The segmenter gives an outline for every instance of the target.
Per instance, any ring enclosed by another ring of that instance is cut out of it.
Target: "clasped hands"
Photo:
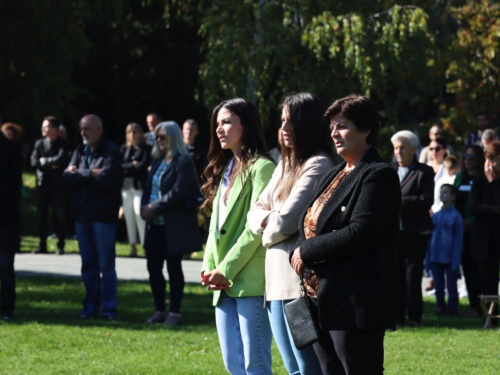
[[[152,208],[151,204],[149,204],[141,207],[141,216],[144,220],[148,222],[152,219],[154,214],[154,210]]]
[[[484,172],[487,179],[490,183],[494,180],[496,180],[500,177],[497,173],[494,167],[492,162],[490,160],[486,160],[484,167]]]
[[[215,269],[210,271],[206,271],[201,274],[201,284],[207,288],[207,290],[226,290],[229,286],[229,280],[217,269]]]

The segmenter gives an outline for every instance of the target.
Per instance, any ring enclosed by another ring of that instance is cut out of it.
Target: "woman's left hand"
[[[297,274],[297,275],[302,276],[304,265],[301,258],[300,253],[300,247],[299,247],[294,250],[291,261],[291,265]]]
[[[149,222],[152,218],[154,214],[154,212],[150,204],[146,205],[141,207],[141,216],[144,220]]]

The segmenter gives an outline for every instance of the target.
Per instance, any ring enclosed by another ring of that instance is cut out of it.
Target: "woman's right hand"
[[[215,269],[211,271],[206,271],[201,275],[202,279],[202,286],[206,286],[207,290],[223,290],[229,287],[229,280],[222,275],[219,270]]]

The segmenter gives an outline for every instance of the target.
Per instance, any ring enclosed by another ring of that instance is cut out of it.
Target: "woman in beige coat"
[[[329,139],[328,125],[323,121],[324,106],[320,99],[309,93],[300,93],[286,98],[283,104],[282,117],[282,160],[278,165],[268,185],[260,196],[258,202],[252,207],[247,216],[248,227],[255,234],[262,235],[262,243],[267,249],[265,263],[265,273],[266,279],[265,294],[272,331],[287,370],[291,374],[317,374],[322,372],[312,347],[297,350],[291,337],[284,313],[285,304],[300,296],[300,279],[289,264],[289,253],[295,249],[295,243],[298,237],[298,222],[300,216],[309,203],[320,180],[334,165],[334,155],[333,146]]]

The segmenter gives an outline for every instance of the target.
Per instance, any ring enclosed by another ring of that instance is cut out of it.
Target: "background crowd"
[[[120,148],[105,138],[103,123],[97,115],[86,115],[81,119],[79,128],[83,144],[75,148],[65,137],[66,129],[54,116],[44,117],[41,126],[42,137],[36,142],[29,161],[36,170],[36,183],[39,246],[35,253],[46,253],[50,207],[53,211],[55,232],[58,239],[56,254],[62,256],[71,216],[82,257],[82,277],[86,291],[80,318],[117,319],[117,281],[115,267],[116,222],[122,211],[126,222],[131,256],[137,256],[137,243],[144,245],[156,313],[146,322],[176,325],[181,322],[180,310],[184,286],[181,262],[184,256],[202,248],[203,225],[199,223],[196,209],[200,204],[200,182],[207,180],[214,163],[214,138],[229,142],[230,134],[212,133],[211,162],[208,166],[207,149],[197,143],[198,126],[195,120],[186,120],[182,127],[172,121],[163,122],[157,114],[151,113],[145,117],[149,132],[145,133],[139,123],[130,123],[124,127],[126,143]],[[443,136],[443,127],[434,124],[429,130],[429,145],[421,149],[417,135],[407,130],[396,132],[391,139],[394,150],[393,165],[399,177],[402,202],[399,224],[398,258],[399,262],[400,307],[397,321],[399,325],[420,326],[422,318],[422,278],[425,267],[433,279],[429,289],[435,288],[437,314],[456,315],[458,306],[457,278],[464,276],[470,302],[469,317],[481,317],[479,295],[494,295],[498,294],[499,246],[495,231],[500,219],[498,181],[500,174],[500,145],[498,133],[492,129],[487,114],[478,112],[475,130],[466,137],[462,152],[454,155]],[[10,199],[6,206],[11,218],[1,225],[2,256],[1,261],[2,314],[5,320],[12,318],[15,298],[14,253],[19,250],[19,211],[22,164],[19,142],[20,126],[7,122],[1,127],[3,188]],[[285,124],[279,128],[276,164],[284,157],[291,163],[290,154],[286,152],[292,132]],[[215,290],[228,288],[228,279],[206,272],[212,268],[204,265],[206,279]],[[166,309],[166,283],[162,270],[166,261],[170,282],[170,307]],[[266,260],[266,288],[270,288],[274,274],[271,260]],[[262,235],[258,222],[266,223],[263,228],[270,226],[267,214],[264,221],[256,215],[254,233]],[[296,180],[288,174],[275,178],[278,187],[284,178]],[[287,99],[285,108],[293,108],[293,99]],[[226,234],[219,226],[209,232]],[[228,174],[227,182],[230,189],[234,182]],[[328,157],[332,162],[339,158],[332,153]],[[277,298],[285,302],[279,309],[289,300],[289,296]],[[266,294],[272,301],[273,287]],[[276,199],[270,189],[269,197],[260,199]],[[344,145],[335,143],[338,153]],[[319,148],[327,153],[331,145]],[[305,179],[308,173],[297,175]],[[270,204],[263,200],[262,207]],[[310,238],[306,229],[305,240]],[[252,177],[253,185],[259,181]],[[445,289],[449,298],[445,302]]]

